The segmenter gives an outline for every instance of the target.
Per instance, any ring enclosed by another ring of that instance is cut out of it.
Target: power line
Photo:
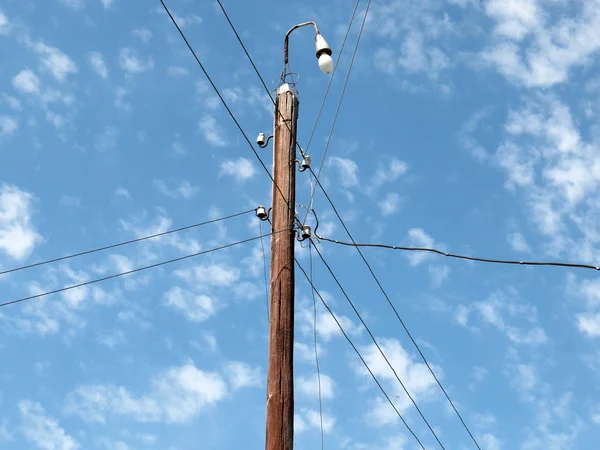
[[[39,262],[7,270],[0,271],[0,276],[11,273],[56,262],[94,253],[119,247],[155,238],[210,224],[226,220],[247,214],[256,210],[252,209],[250,210],[211,220],[190,225],[138,238],[118,243],[97,248],[65,256]]]
[[[547,266],[588,269],[600,271],[600,267],[581,263],[552,262],[536,261],[530,261],[510,260],[486,258],[457,254],[450,253],[440,250],[432,248],[414,247],[407,247],[383,244],[375,243],[350,243],[318,236],[319,239],[325,241],[341,245],[353,247],[365,247],[380,248],[404,251],[421,252],[428,252],[451,258],[466,260],[471,261],[488,263],[512,265],[533,266]]]
[[[330,144],[331,140],[337,121],[339,113],[345,94],[347,86],[354,62],[359,45],[361,39],[371,3],[371,0],[369,0],[367,4],[357,40],[353,53],[342,91],[340,97],[333,120],[327,140],[322,158],[321,159],[318,171],[316,178],[319,179]],[[308,204],[312,203],[316,190],[316,186],[314,186]],[[308,215],[308,210],[303,221],[306,222]]]
[[[236,36],[248,59],[253,67],[255,72],[259,78],[264,88],[274,105],[275,103],[274,99],[271,97],[271,93],[259,71],[242,40],[231,20],[224,6],[221,1],[222,0],[217,0],[217,4],[218,3],[225,17]]]
[[[413,404],[421,417],[437,441],[441,448],[445,450],[444,446],[438,437],[436,433],[424,415],[416,402],[410,393],[383,351],[370,329],[360,314],[331,268],[329,264],[328,264],[319,250],[318,246],[314,245],[314,248],[323,263],[340,289],[345,298],[352,308],[371,338],[379,352],[382,356],[406,394]]]
[[[176,262],[217,251],[236,246],[288,230],[282,230],[280,231],[267,234],[251,238],[206,250],[165,261],[119,273],[85,282],[38,294],[6,302],[0,303],[0,307],[4,307],[10,305],[22,302],[39,298],[93,284],[124,276]]]
[[[425,364],[461,422],[463,426],[478,449],[481,450],[481,448],[474,436],[445,389],[432,369],[430,364],[406,325],[400,316],[396,308],[392,302],[362,251],[356,244],[356,242],[334,204],[331,198],[325,189],[318,177],[316,177],[316,182],[323,192],[326,198],[330,204],[334,212],[353,244],[385,298],[392,309],[402,327],[410,339]],[[314,174],[313,170],[309,166],[309,170]]]
[[[362,362],[365,367],[377,385],[407,429],[418,443],[422,450],[426,450],[421,441],[408,424],[391,399],[373,372],[356,346],[352,341],[344,329],[335,315],[313,283],[304,268],[300,264],[296,257],[295,259],[296,264],[303,274],[307,281],[310,285],[312,290],[316,293],[320,300],[334,320],[345,338],[349,343]]]
[[[283,198],[286,198],[279,187],[276,183],[271,173],[262,160],[245,132],[238,121],[220,92],[216,86],[202,63],[180,27],[163,0],[159,0],[190,51],[214,90],[217,95],[246,141],[263,168]]]
[[[268,88],[264,80],[241,38],[236,28],[232,22],[224,6],[220,0],[216,0],[224,14],[224,15],[236,37],[242,48],[247,58],[253,67],[255,72],[259,78],[264,89],[268,95],[273,105],[276,105],[275,100],[271,95],[271,92]],[[303,151],[297,140],[296,140],[295,144],[299,150],[302,155]],[[287,122],[285,122],[287,127],[291,132],[290,124]],[[282,119],[284,118],[280,111],[276,109]]]
[[[323,418],[322,402],[321,383],[321,378],[318,354],[317,335],[317,311],[315,293],[314,289],[311,289],[313,304],[313,320],[314,342],[314,348],[316,368],[317,372],[318,384],[319,411],[320,417],[321,445],[321,449],[324,450],[324,441]],[[309,271],[311,286],[313,283],[313,269],[312,246],[312,241],[309,241]]]
[[[308,153],[311,144],[325,104],[327,98],[334,78],[341,59],[342,54],[344,49],[354,21],[358,7],[360,3],[360,0],[357,0],[343,40],[342,44],[338,53],[338,56],[325,93],[312,129],[305,151]]]

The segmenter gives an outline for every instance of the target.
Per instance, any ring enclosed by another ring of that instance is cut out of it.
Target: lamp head
[[[333,69],[333,60],[331,57],[332,51],[329,45],[323,36],[319,33],[317,33],[316,38],[316,55],[320,69],[326,74],[330,73]]]

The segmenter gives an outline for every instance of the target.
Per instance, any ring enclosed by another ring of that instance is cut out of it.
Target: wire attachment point
[[[256,215],[261,221],[265,221],[269,219],[269,215],[270,207],[268,211],[264,206],[258,206],[255,211],[256,211]]]
[[[304,155],[303,153],[303,158],[299,165],[298,171],[303,172],[311,167],[311,156],[309,155]]]
[[[301,225],[303,226],[299,227],[300,233],[298,239],[301,242],[307,239],[311,240],[312,234],[311,227],[307,225]]]

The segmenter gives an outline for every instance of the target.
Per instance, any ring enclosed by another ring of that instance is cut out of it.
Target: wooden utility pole
[[[278,90],[275,104],[273,169],[275,182],[272,197],[272,229],[271,254],[269,360],[267,382],[266,435],[266,450],[293,450],[293,431],[294,409],[293,374],[294,316],[294,290],[295,286],[294,267],[294,254],[295,186],[296,134],[298,114],[298,98],[288,85],[284,83]]]

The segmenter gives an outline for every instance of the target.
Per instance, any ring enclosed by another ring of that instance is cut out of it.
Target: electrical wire
[[[371,338],[371,339],[398,381],[406,394],[431,432],[442,449],[445,450],[445,447],[440,440],[436,433],[412,396],[383,351],[372,332],[351,300],[332,269],[323,256],[317,245],[313,245],[315,250],[323,263],[340,289],[345,298],[352,308]]]
[[[218,3],[223,13],[231,28],[235,34],[239,42],[252,66],[255,72],[259,78],[264,88],[274,105],[275,102],[271,95],[271,93],[259,71],[242,40],[231,20],[221,0],[217,0],[217,4]]]
[[[324,440],[323,417],[321,383],[321,378],[318,354],[317,333],[317,312],[315,292],[312,288],[311,290],[313,302],[313,320],[314,342],[314,349],[318,383],[318,391],[319,407],[320,421],[321,443],[321,450],[324,450]],[[313,269],[312,246],[312,241],[309,241],[309,273],[311,285],[313,284]]]
[[[326,156],[330,145],[332,136],[336,125],[339,113],[345,94],[349,79],[353,66],[357,52],[364,29],[370,6],[372,0],[369,0],[367,4],[363,18],[355,47],[353,52],[348,70],[340,97],[329,133],[316,177],[319,178],[321,174]],[[312,190],[309,204],[312,204],[316,189],[316,188]],[[308,215],[308,210],[303,221],[306,222]]]
[[[273,105],[276,105],[275,99],[272,97],[271,92],[268,88],[264,80],[241,38],[236,28],[232,22],[224,6],[220,0],[217,1],[225,17],[236,37],[253,68],[255,72],[259,78],[264,89],[268,95]],[[305,153],[296,139],[296,145],[303,157]],[[283,120],[283,116],[281,112],[277,107],[276,110],[280,116]],[[286,125],[291,132],[290,124],[286,121]]]
[[[7,270],[0,271],[0,276],[11,273],[52,263],[90,254],[127,245],[159,237],[210,224],[226,220],[247,214],[256,210],[252,209],[250,210],[211,220],[190,225],[138,238],[118,243],[97,248],[48,260],[43,261]]]
[[[267,234],[251,238],[191,254],[150,265],[141,267],[127,271],[100,278],[50,291],[2,303],[0,303],[0,308],[14,304],[23,302],[74,289],[120,277],[136,273],[168,264],[184,260],[198,256],[229,248],[260,239],[264,237],[276,234],[288,230],[280,230],[282,231]]]
[[[338,219],[349,237],[379,288],[383,294],[386,300],[394,312],[399,322],[421,357],[436,382],[440,388],[465,429],[476,446],[478,450],[482,450],[476,439],[444,387],[431,367],[427,359],[414,338],[392,302],[362,251],[360,247],[356,246],[356,242],[334,204],[331,198],[318,177],[316,177],[316,184],[320,187]],[[316,176],[311,168],[308,169]]]
[[[412,247],[407,247],[383,244],[363,243],[350,243],[318,236],[321,240],[341,245],[353,247],[365,247],[380,248],[404,251],[419,252],[428,252],[451,258],[459,259],[478,262],[511,265],[534,266],[548,266],[572,268],[580,268],[600,271],[600,267],[592,265],[577,263],[558,262],[530,261],[511,260],[487,258],[456,254],[445,252],[434,248]]]
[[[206,77],[225,108],[248,144],[260,164],[284,199],[286,198],[275,181],[271,173],[268,169],[240,124],[220,92],[216,86],[185,35],[163,0],[160,1],[164,9],[177,29],[182,38]],[[291,207],[288,202],[288,208],[292,208]]]
[[[311,132],[305,151],[307,153],[308,153],[325,104],[334,78],[341,59],[342,55],[344,49],[354,21],[356,14],[357,10],[361,0],[357,0],[354,7],[351,18],[348,25],[342,44],[338,53],[338,56],[335,64],[327,87]],[[350,71],[352,66],[350,65]]]
[[[266,256],[264,244],[262,237],[263,232],[262,229],[262,220],[259,220],[259,232],[261,236],[260,240],[262,252],[263,259],[264,277],[265,297],[265,301],[267,320],[268,324],[270,320],[269,301],[269,297],[268,282],[267,269]]]
[[[418,443],[422,450],[426,450],[424,446],[418,437],[408,424],[391,399],[373,372],[356,346],[350,338],[335,315],[313,283],[304,268],[300,264],[296,257],[295,259],[296,264],[303,274],[314,293],[316,293],[322,303],[332,317],[345,338],[351,346],[377,385],[404,425]]]

